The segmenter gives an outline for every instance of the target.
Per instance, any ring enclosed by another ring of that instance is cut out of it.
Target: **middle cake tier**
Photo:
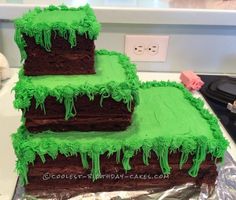
[[[131,63],[128,57],[122,54],[105,50],[98,50],[95,56],[95,66],[96,74],[90,75],[56,75],[34,76],[25,76],[22,68],[19,74],[19,80],[14,88],[15,94],[14,106],[23,111],[23,118],[26,128],[31,132],[39,132],[48,130],[57,131],[69,131],[73,130],[86,131],[113,131],[125,130],[131,123],[132,114],[135,106],[138,102],[138,93],[139,81],[136,72],[135,65]]]

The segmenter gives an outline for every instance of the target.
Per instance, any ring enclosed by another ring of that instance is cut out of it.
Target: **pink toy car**
[[[182,72],[181,73],[180,78],[181,82],[185,85],[185,87],[191,91],[195,90],[199,90],[203,85],[204,83],[199,76],[197,76],[194,72],[190,71],[184,71]]]

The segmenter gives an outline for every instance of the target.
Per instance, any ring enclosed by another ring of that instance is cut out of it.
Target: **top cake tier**
[[[95,73],[94,66],[94,41],[98,36],[100,29],[100,25],[96,18],[92,9],[88,5],[77,8],[69,8],[65,6],[50,6],[43,9],[37,8],[25,14],[22,18],[15,20],[16,31],[15,36],[15,40],[20,50],[21,56],[21,61],[24,62],[24,70],[26,75],[31,75],[76,74],[91,74]]]

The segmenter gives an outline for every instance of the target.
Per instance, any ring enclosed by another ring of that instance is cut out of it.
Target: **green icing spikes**
[[[28,57],[25,51],[26,43],[24,39],[24,35],[35,38],[35,42],[43,47],[47,51],[51,51],[51,38],[52,34],[57,34],[67,40],[70,44],[71,48],[77,45],[76,35],[85,35],[89,39],[93,40],[97,38],[99,34],[100,30],[100,25],[96,18],[92,9],[87,5],[77,8],[69,8],[64,5],[60,6],[50,6],[44,9],[38,8],[28,12],[21,18],[15,20],[16,31],[15,34],[15,40],[20,50],[21,56],[21,61],[23,61]]]
[[[99,178],[101,174],[100,169],[100,154],[98,153],[93,152],[92,155],[92,172],[91,170],[93,181]]]
[[[205,153],[207,150],[207,142],[206,144],[207,138],[202,137],[202,138],[199,139],[199,143],[203,144],[202,145],[197,147],[197,151],[195,155],[195,157],[193,161],[193,165],[191,169],[189,170],[189,174],[194,177],[196,177],[198,173],[200,166],[200,164],[204,161],[206,157],[206,153]]]
[[[123,167],[126,172],[131,169],[130,160],[133,156],[134,155],[134,151],[129,149],[128,150],[124,150],[123,152],[124,154],[122,162],[123,166]]]
[[[88,164],[87,155],[88,154],[84,153],[81,152],[80,154],[82,162],[82,164],[83,168],[88,169],[89,165]]]

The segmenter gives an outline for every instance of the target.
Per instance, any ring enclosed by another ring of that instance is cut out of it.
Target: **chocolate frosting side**
[[[83,96],[78,96],[74,101],[74,105],[77,112],[76,115],[78,117],[82,115],[92,116],[101,115],[131,115],[134,109],[134,105],[132,101],[131,106],[131,112],[127,109],[127,105],[121,101],[119,102],[116,101],[110,97],[108,98],[103,99],[101,107],[100,102],[101,96],[99,95],[95,95],[93,100],[89,100],[89,98],[85,95]],[[64,102],[60,103],[61,102],[57,101],[55,97],[49,96],[45,99],[44,104],[44,105],[46,112],[46,114],[39,106],[36,110],[36,103],[34,98],[32,98],[31,104],[28,110],[26,111],[25,116],[31,118],[49,118],[64,117],[65,115],[65,109]]]
[[[94,64],[94,60],[95,48],[94,41],[89,39],[84,36],[77,35],[77,45],[71,48],[70,43],[66,40],[55,33],[54,33],[51,40],[52,44],[51,51],[47,51],[41,46],[36,44],[34,38],[25,35],[24,38],[26,42],[25,50],[27,54],[27,58],[24,64],[24,71],[25,75],[31,75],[29,76],[40,75],[63,75],[86,74],[95,74]]]
[[[144,190],[150,188],[170,188],[174,186],[186,183],[194,183],[198,185],[205,183],[209,185],[214,185],[217,174],[215,163],[212,159],[210,155],[208,155],[205,161],[201,166],[197,177],[193,177],[189,176],[188,171],[192,165],[192,158],[191,156],[181,170],[179,168],[179,162],[181,154],[179,152],[171,154],[169,154],[169,163],[172,169],[170,175],[164,175],[162,172],[156,155],[152,152],[151,157],[149,161],[149,165],[145,166],[142,160],[142,153],[140,152],[130,160],[132,169],[126,173],[123,168],[122,164],[117,164],[115,155],[108,157],[104,155],[100,158],[102,178],[99,179],[93,182],[90,176],[91,160],[88,158],[89,169],[83,169],[80,156],[73,156],[67,157],[60,155],[53,161],[48,155],[44,164],[41,161],[39,157],[37,157],[34,165],[30,165],[28,174],[29,180],[29,184],[25,187],[28,194],[44,197],[60,196],[61,197],[66,194],[65,199],[79,194],[91,192],[112,191],[135,190]]]
[[[26,118],[25,125],[30,132],[35,133],[44,131],[49,130],[57,132],[70,131],[121,131],[126,129],[131,123],[131,116],[127,116],[123,115],[117,116],[107,115],[109,116],[103,115],[105,116],[101,116],[89,117],[85,116],[66,120],[64,118],[46,119],[38,119]]]
[[[134,108],[133,103],[131,106],[131,112],[127,110],[127,105],[122,102],[117,102],[110,97],[103,100],[101,107],[100,103],[100,96],[97,94],[91,102],[87,96],[83,96],[77,97],[74,103],[77,112],[75,116],[69,120],[65,120],[65,107],[63,102],[61,103],[56,100],[56,98],[51,96],[47,97],[44,103],[46,114],[44,112],[41,108],[36,108],[36,103],[33,98],[29,110],[25,112],[26,121],[25,125],[29,131],[34,132],[39,132],[47,130],[58,131],[70,131],[74,130],[85,131],[118,131],[125,130],[131,123],[132,115]]]

